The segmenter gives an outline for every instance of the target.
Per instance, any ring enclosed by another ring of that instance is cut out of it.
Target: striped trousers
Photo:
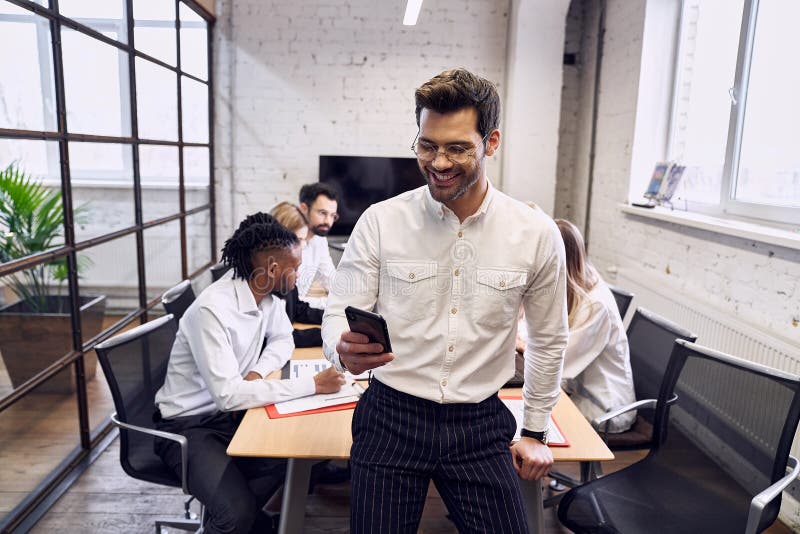
[[[430,481],[434,482],[459,532],[527,533],[526,516],[509,447],[516,428],[515,418],[496,395],[476,404],[441,404],[402,393],[374,379],[357,405],[353,419],[353,446],[351,452],[352,487],[351,504],[351,533],[416,533],[420,521]]]

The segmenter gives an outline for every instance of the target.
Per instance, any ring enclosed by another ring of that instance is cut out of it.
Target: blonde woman
[[[586,418],[591,420],[615,408],[634,402],[635,398],[627,337],[613,295],[594,267],[587,261],[583,237],[575,225],[565,219],[555,219],[565,245],[567,269],[567,303],[569,318],[569,338],[565,354],[562,378],[562,387]],[[635,411],[621,415],[610,422],[608,430],[611,434],[627,431],[636,419]],[[524,349],[524,342],[527,337],[525,330],[525,321],[520,321],[518,332],[518,349]]]
[[[297,206],[289,202],[281,202],[274,207],[270,213],[278,222],[296,235],[301,242],[305,245],[309,230],[306,218]],[[323,310],[311,307],[305,302],[300,300],[296,286],[288,295],[280,295],[286,302],[286,311],[292,323],[321,324]],[[311,328],[302,330],[295,329],[293,335],[296,347],[302,347],[321,346],[322,342],[319,328]]]

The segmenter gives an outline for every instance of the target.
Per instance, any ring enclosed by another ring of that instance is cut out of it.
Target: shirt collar
[[[233,282],[234,290],[236,294],[239,311],[246,313],[251,313],[259,311],[259,307],[257,305],[254,297],[247,281],[240,278],[235,278],[231,281]]]
[[[444,204],[437,201],[432,197],[429,187],[426,184],[425,189],[424,203],[427,210],[433,215],[443,220],[447,213],[453,213]],[[476,220],[483,216],[486,212],[495,194],[495,188],[487,177],[488,188],[484,198],[481,204],[478,208],[475,213],[466,218],[464,222]]]

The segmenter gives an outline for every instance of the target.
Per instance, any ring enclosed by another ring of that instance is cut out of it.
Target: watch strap
[[[541,431],[533,431],[523,428],[521,431],[521,437],[527,437],[535,439],[543,443],[543,444],[547,444],[547,430]]]

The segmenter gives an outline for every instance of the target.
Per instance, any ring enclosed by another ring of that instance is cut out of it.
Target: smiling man
[[[418,133],[413,148],[428,185],[369,207],[357,223],[331,285],[323,327],[324,351],[337,368],[357,373],[374,368],[370,386],[359,402],[353,418],[351,532],[416,532],[431,479],[433,480],[460,532],[527,532],[526,518],[517,478],[538,479],[547,473],[554,460],[546,444],[547,417],[557,401],[562,361],[567,335],[565,249],[552,219],[494,189],[486,176],[486,159],[498,151],[500,103],[494,84],[461,68],[440,73],[415,92]],[[516,421],[496,394],[513,375],[517,316],[520,305],[524,306],[531,336],[526,347],[523,438],[511,447]],[[348,330],[343,310],[349,304],[369,311],[374,305],[387,321],[394,354]]]

